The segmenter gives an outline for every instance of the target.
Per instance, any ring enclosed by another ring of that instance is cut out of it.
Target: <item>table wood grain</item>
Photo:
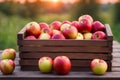
[[[75,72],[71,71],[68,75],[57,75],[53,72],[50,74],[43,74],[39,71],[21,71],[20,68],[18,61],[19,61],[19,53],[17,53],[17,58],[16,56],[15,62],[16,66],[14,71],[13,74],[9,75],[3,75],[0,71],[0,80],[120,80],[120,45],[117,41],[113,41],[113,51],[112,56],[113,54],[112,67],[112,72],[106,72],[106,74],[104,75],[99,76],[101,75],[95,75],[91,72]],[[0,51],[0,60],[1,58],[1,52],[3,51]]]

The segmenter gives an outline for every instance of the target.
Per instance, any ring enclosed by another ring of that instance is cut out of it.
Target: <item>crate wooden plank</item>
[[[89,60],[96,58],[98,58],[106,60],[112,60],[112,55],[111,54],[99,53],[53,53],[47,52],[49,53],[41,52],[42,53],[34,52],[25,53],[27,52],[21,52],[19,55],[20,58],[23,59],[39,59],[40,57],[47,56],[52,57],[50,58],[55,58],[57,56],[63,56],[61,55],[67,56],[71,59],[77,59],[81,60],[80,59],[82,60],[87,59],[91,59]]]
[[[107,37],[108,40],[113,41],[113,35],[109,24],[105,24]]]
[[[43,46],[108,46],[108,41],[106,40],[76,40],[68,39],[66,40],[18,40],[18,44],[19,46],[22,45],[22,46],[25,45],[33,45],[38,46],[36,45]]]
[[[26,27],[24,27],[18,32],[17,37],[18,40],[23,40],[25,36],[26,31]]]
[[[90,66],[90,62],[93,60],[75,60],[71,59],[72,66],[76,66],[85,67],[89,67]],[[38,65],[38,61],[40,60],[30,59],[31,60],[25,59],[23,59],[19,61],[21,63],[19,64],[23,66],[26,65],[30,65],[31,66],[32,65],[37,66]],[[109,66],[111,65],[111,61],[106,61]]]
[[[80,67],[76,66],[78,67],[74,66],[71,68],[71,71],[81,72],[85,71],[86,72],[91,71],[90,67]],[[19,68],[23,71],[38,71],[39,70],[38,66],[34,66],[30,65],[32,66],[22,66]],[[108,67],[107,71],[112,71],[110,67]]]
[[[24,47],[19,47],[19,50],[22,51],[27,51],[25,52],[29,51],[32,52],[36,51],[37,53],[37,51],[44,52],[98,52],[111,53],[111,48],[107,47],[68,47],[70,46],[66,47],[47,47],[35,46],[37,47],[33,46],[22,46]]]

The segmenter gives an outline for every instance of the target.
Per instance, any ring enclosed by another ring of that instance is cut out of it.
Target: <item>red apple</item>
[[[61,75],[65,75],[69,73],[71,69],[71,63],[70,59],[66,56],[58,56],[54,59],[53,63],[53,67],[56,73]]]
[[[25,40],[36,40],[36,37],[32,35],[25,37]]]
[[[79,21],[81,21],[83,19],[88,19],[92,24],[93,20],[93,19],[90,15],[86,14],[81,16],[80,16],[78,20]]]
[[[76,27],[71,26],[64,28],[64,30],[62,32],[64,36],[68,39],[76,39],[78,33],[78,29],[77,31]]]
[[[52,30],[53,35],[56,34],[61,34],[61,31],[57,30]]]
[[[82,33],[78,33],[76,39],[79,40],[83,40],[84,38],[83,39],[83,34]]]
[[[53,62],[52,58],[44,56],[45,57],[41,57],[38,62],[38,66],[39,70],[43,73],[48,73],[52,72],[52,68]]]
[[[49,25],[47,23],[43,22],[39,23],[39,25],[42,31],[43,28],[49,28]]]
[[[13,61],[10,59],[4,59],[6,60],[1,60],[0,63],[0,68],[1,72],[5,75],[12,74],[15,68],[15,64],[14,61]]]
[[[67,20],[66,20],[61,23],[63,24],[67,24],[65,23],[70,24],[71,24],[71,22]]]
[[[106,34],[102,31],[96,31],[94,34],[93,32],[92,39],[97,40],[101,40],[106,38]]]
[[[60,34],[53,34],[53,35],[51,39],[58,39],[65,40],[65,38],[63,34],[62,33]]]
[[[90,32],[85,33],[83,35],[85,40],[91,40],[92,38],[92,33]]]
[[[79,26],[79,22],[77,21],[73,21],[71,24],[71,25],[76,27],[78,31]]]
[[[28,35],[35,35],[33,36],[38,37],[39,36],[41,32],[41,28],[40,28],[38,23],[36,22],[28,22],[30,23],[26,24],[26,31]]]
[[[93,21],[93,32],[100,31],[104,31],[105,30],[105,26],[99,21],[95,21],[94,23]]]
[[[50,27],[53,31],[53,29],[60,30],[61,24],[63,24],[59,21],[55,21],[50,24]]]
[[[14,60],[16,56],[16,51],[14,50],[16,49],[8,48],[4,50],[3,51],[1,56],[2,60],[5,59],[10,59]]]
[[[92,28],[92,22],[90,20],[83,18],[85,19],[81,19],[79,22],[79,26],[78,31],[82,33],[89,32],[91,32]]]
[[[108,66],[106,62],[107,61],[105,61],[101,59],[93,59],[91,62],[90,66],[93,73],[99,75],[105,74],[105,73],[107,70]]]

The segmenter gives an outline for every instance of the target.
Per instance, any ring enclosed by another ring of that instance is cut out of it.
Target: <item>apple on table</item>
[[[102,59],[93,59],[91,62],[90,66],[93,73],[97,75],[102,75],[106,73],[108,66],[108,65],[106,61]]]
[[[16,50],[12,48],[6,48],[8,49],[4,49],[1,54],[2,61],[4,59],[10,59],[14,60],[16,56]]]
[[[52,58],[45,56],[43,57],[41,57],[38,62],[38,66],[39,70],[43,73],[51,73],[52,72],[52,68],[53,62]]]
[[[70,59],[66,56],[58,56],[54,59],[53,64],[54,72],[55,70],[56,74],[61,75],[65,75],[69,73],[71,69],[71,64],[72,66]]]
[[[4,74],[5,75],[12,74],[15,68],[15,64],[13,60],[9,59],[3,59],[5,60],[1,60],[0,63],[0,69],[3,75]]]

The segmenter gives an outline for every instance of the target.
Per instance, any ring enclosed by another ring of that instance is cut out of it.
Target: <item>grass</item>
[[[113,35],[115,40],[118,40],[116,41],[120,42],[120,31],[119,33],[120,29],[120,24],[116,24],[118,25],[114,25],[112,28]]]
[[[5,17],[6,16],[2,17],[3,18],[0,17],[1,18],[0,23],[0,50],[2,50],[6,48],[13,48],[17,50],[17,34],[20,29],[28,22],[31,20],[21,18],[17,16]]]

